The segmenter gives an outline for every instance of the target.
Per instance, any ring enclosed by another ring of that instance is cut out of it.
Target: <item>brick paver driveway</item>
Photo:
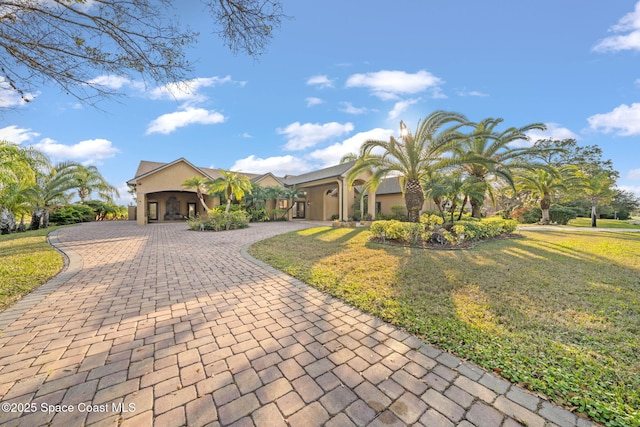
[[[360,425],[489,426],[588,426],[592,424],[447,353],[445,353],[249,258],[244,251],[246,245],[266,237],[312,225],[303,223],[256,224],[245,230],[216,233],[191,232],[182,224],[135,225],[132,221],[88,224],[62,229],[51,240],[70,257],[68,270],[0,315],[0,370],[1,424],[26,426],[51,425],[74,426],[82,425],[189,426],[209,425],[268,426]]]

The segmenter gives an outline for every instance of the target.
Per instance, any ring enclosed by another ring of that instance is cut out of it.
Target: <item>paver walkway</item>
[[[0,315],[0,424],[28,426],[132,425],[137,426],[226,425],[245,426],[396,426],[407,425],[440,426],[590,426],[594,424],[413,337],[246,256],[245,247],[252,242],[290,230],[311,226],[300,222],[256,224],[245,230],[216,233],[191,232],[182,224],[162,224],[140,227],[129,221],[85,224],[59,230],[51,241],[69,256],[69,269]]]

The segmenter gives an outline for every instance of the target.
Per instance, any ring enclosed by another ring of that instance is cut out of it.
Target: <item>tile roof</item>
[[[287,185],[297,185],[321,180],[331,178],[336,178],[344,175],[348,170],[352,168],[355,163],[355,161],[345,163],[295,176],[286,176],[281,180]]]

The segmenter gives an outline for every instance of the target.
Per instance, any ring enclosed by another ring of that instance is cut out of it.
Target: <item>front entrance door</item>
[[[158,203],[156,202],[149,202],[148,205],[148,219],[151,220],[158,220]]]
[[[304,201],[296,201],[293,216],[294,218],[303,219],[305,218],[306,214],[306,202]]]
[[[187,214],[188,218],[195,218],[197,214],[197,209],[196,211],[197,205],[196,203],[188,203],[187,206]]]

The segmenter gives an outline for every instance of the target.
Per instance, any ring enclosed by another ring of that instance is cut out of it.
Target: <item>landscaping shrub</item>
[[[91,207],[85,205],[75,204],[67,204],[54,209],[49,218],[50,222],[59,225],[73,224],[83,222],[88,222],[95,219],[96,213]]]
[[[395,205],[390,208],[395,219],[401,220],[406,218],[406,210],[404,206],[399,205]]]
[[[270,220],[269,216],[265,208],[249,208],[247,209],[247,213],[249,216],[250,222],[265,222]]]
[[[421,224],[423,224],[428,228],[436,228],[441,225],[444,224],[444,220],[440,215],[431,213],[423,213],[425,214],[421,215],[419,219]]]
[[[246,228],[248,227],[250,218],[248,213],[244,211],[231,211],[227,213],[222,210],[215,209],[209,211],[207,217],[197,218],[191,218],[186,220],[191,230],[205,230],[218,231],[235,229]]]
[[[577,211],[575,208],[554,204],[550,206],[549,214],[551,222],[563,225],[566,225],[569,221],[569,220],[577,218]]]
[[[539,222],[542,217],[542,212],[539,207],[531,206],[526,206],[516,209],[514,209],[511,214],[511,218],[515,220],[519,223],[527,224],[531,224]]]
[[[419,245],[425,243],[458,245],[464,241],[474,241],[492,238],[505,234],[512,233],[516,230],[517,224],[515,220],[506,220],[496,217],[480,221],[467,219],[455,222],[449,230],[442,228],[442,218],[435,215],[424,214],[421,218],[421,223],[412,223],[395,220],[388,220],[374,221],[370,228],[373,238],[382,238],[383,231],[385,239],[413,245]]]

